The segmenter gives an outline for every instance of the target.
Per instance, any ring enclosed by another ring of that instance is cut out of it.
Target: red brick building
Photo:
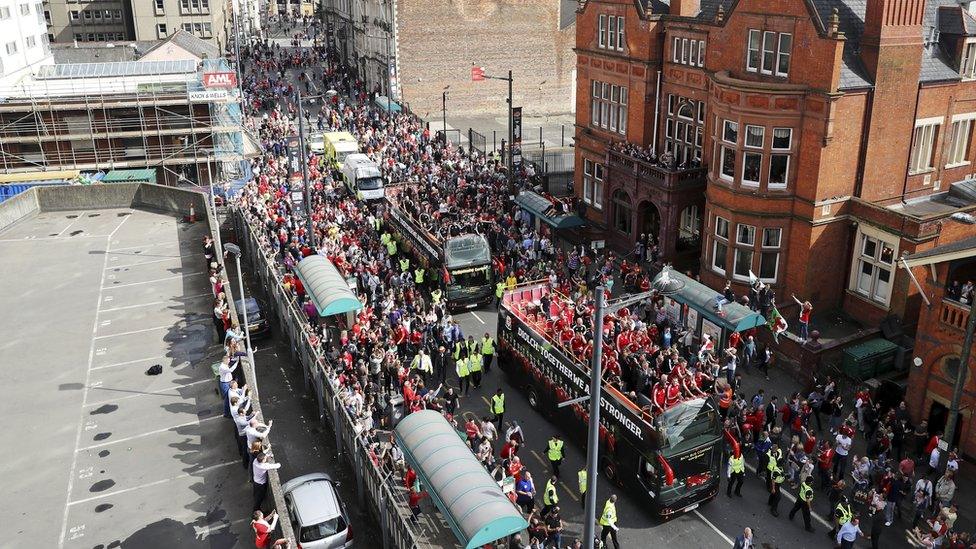
[[[976,111],[976,20],[959,2],[943,0],[671,0],[670,5],[650,0],[587,0],[577,13],[577,127],[576,192],[587,205],[587,218],[605,228],[610,238],[628,247],[642,232],[656,235],[666,258],[698,257],[702,280],[716,289],[731,279],[738,295],[746,292],[750,270],[774,288],[782,310],[792,306],[791,293],[814,302],[815,312],[842,308],[869,327],[894,313],[914,332],[922,300],[899,259],[976,234],[976,226],[952,218],[955,213],[976,211],[973,128]],[[647,153],[612,151],[614,141],[625,141]],[[661,165],[666,152],[675,161]]]
[[[921,307],[916,340],[913,354],[920,359],[920,366],[911,366],[906,400],[916,419],[928,418],[930,424],[942,426],[947,417],[955,381],[958,374],[966,326],[972,306],[962,294],[966,292],[966,283],[976,283],[976,235],[951,243],[908,256],[905,261],[918,281],[929,304]],[[976,360],[970,358],[962,403],[955,444],[970,456],[976,456],[976,424],[972,421],[976,395]],[[976,356],[976,345],[972,346],[970,357]]]

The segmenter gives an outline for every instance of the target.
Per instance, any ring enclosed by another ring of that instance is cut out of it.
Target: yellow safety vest
[[[461,342],[456,342],[455,345],[453,353],[453,357],[456,361],[457,360],[459,359],[462,347],[461,346]]]
[[[387,247],[388,255],[393,256],[395,256],[397,252],[397,246],[396,241],[391,239],[387,242],[386,247]]]
[[[543,497],[543,503],[547,506],[552,506],[558,504],[558,497],[556,491],[556,487],[553,481],[550,479],[547,483],[545,489]]]
[[[508,290],[513,290],[517,283],[517,280],[515,276],[509,276],[506,281],[507,285]]]
[[[469,366],[472,373],[477,372],[482,372],[482,361],[480,356],[469,354],[468,361],[469,359]]]
[[[771,448],[767,453],[768,461],[767,465],[767,469],[771,472],[778,467],[778,463],[782,456],[782,450],[777,449],[775,456]]]
[[[504,282],[499,282],[497,283],[496,284],[496,289],[495,293],[497,298],[501,298],[506,288],[506,283]]]
[[[389,233],[383,233],[381,236],[380,241],[383,246],[387,246],[389,243],[391,239],[391,237]]]
[[[495,414],[504,414],[504,404],[505,398],[504,394],[496,394],[491,397],[492,402],[491,411]]]
[[[409,270],[409,260],[405,258],[399,261],[400,266],[402,272],[405,272]]]
[[[730,456],[729,461],[731,468],[732,473],[744,473],[745,467],[744,463],[744,459],[741,455],[737,458],[733,456]]]
[[[579,491],[581,495],[585,494],[587,486],[587,472],[584,468],[578,472]]]
[[[602,526],[615,526],[616,520],[616,513],[615,506],[611,500],[607,500],[602,514],[599,520],[599,524]]]
[[[814,494],[813,490],[810,486],[803,482],[800,487],[799,496],[801,500],[808,503],[812,502]]]
[[[440,289],[436,289],[431,292],[432,300],[433,304],[438,304],[440,301],[442,293]]]
[[[550,461],[557,461],[562,459],[563,455],[562,456],[563,441],[559,440],[551,439],[548,443],[548,449],[547,456]]]
[[[470,374],[468,366],[467,359],[461,359],[456,361],[456,369],[457,375],[461,378],[467,377]]]
[[[414,279],[416,284],[423,284],[424,280],[424,270],[423,268],[419,268],[415,270],[414,275]]]
[[[481,355],[494,355],[494,341],[490,337],[486,337],[482,341]]]
[[[852,509],[849,504],[846,509],[842,503],[838,503],[836,507],[837,512],[834,516],[839,515],[838,521],[843,525],[851,521],[853,517]]]
[[[772,470],[770,471],[770,475],[773,482],[777,484],[782,484],[785,480],[782,470],[777,466]]]

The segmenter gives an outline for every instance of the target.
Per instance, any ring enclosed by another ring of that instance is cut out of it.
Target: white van
[[[325,152],[325,139],[324,134],[320,133],[313,133],[310,138],[309,146],[311,151],[319,156]]]
[[[358,198],[365,201],[380,200],[384,198],[384,181],[378,164],[364,154],[356,153],[347,155],[341,170],[343,179],[348,189]]]

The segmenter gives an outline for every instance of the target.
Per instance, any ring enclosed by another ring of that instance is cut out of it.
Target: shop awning
[[[539,217],[541,221],[557,229],[571,228],[583,225],[585,221],[575,214],[565,214],[558,212],[555,204],[550,200],[532,191],[524,191],[516,197],[515,202],[522,208]]]
[[[480,547],[521,531],[528,526],[520,511],[507,498],[500,487],[475,457],[470,448],[441,414],[430,410],[423,410],[409,415],[400,421],[394,430],[397,443],[404,453],[406,460],[416,472],[422,485],[448,522],[462,547],[469,549]]]
[[[320,316],[330,316],[358,310],[362,308],[362,304],[354,293],[350,289],[348,283],[333,264],[326,258],[320,255],[311,255],[301,260],[295,267],[295,271],[305,288],[308,295],[317,309]]]
[[[402,110],[401,106],[395,101],[391,101],[387,96],[378,96],[373,100],[377,107],[383,110],[389,110],[390,112],[397,113],[401,112]]]
[[[688,305],[713,322],[729,330],[739,332],[760,326],[766,325],[766,319],[761,315],[747,307],[737,303],[723,304],[724,315],[719,315],[716,307],[717,299],[721,296],[721,292],[713,289],[672,269],[669,274],[673,278],[684,282],[684,286],[676,295],[670,296],[680,303]],[[659,273],[655,280],[661,276]]]

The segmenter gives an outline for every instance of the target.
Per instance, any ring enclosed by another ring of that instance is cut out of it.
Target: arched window
[[[614,192],[612,197],[613,211],[613,225],[615,229],[630,236],[632,232],[633,218],[632,203],[630,198],[625,191],[619,189]]]
[[[674,154],[675,166],[692,166],[700,164],[702,156],[703,136],[703,130],[705,118],[705,102],[668,94],[667,116],[665,118],[665,151]]]

